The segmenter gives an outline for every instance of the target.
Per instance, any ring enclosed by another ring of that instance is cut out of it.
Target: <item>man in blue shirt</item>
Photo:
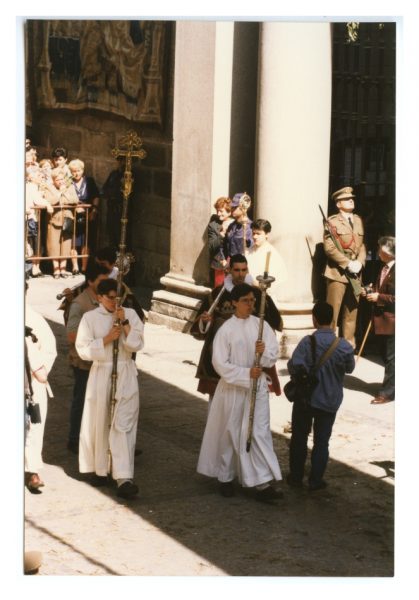
[[[355,367],[354,352],[350,343],[342,338],[334,350],[316,372],[318,383],[307,402],[294,402],[292,413],[292,431],[289,460],[290,472],[287,478],[288,485],[301,488],[304,475],[304,467],[307,455],[307,438],[313,426],[313,446],[311,454],[311,468],[308,481],[310,491],[321,489],[327,485],[323,478],[329,455],[328,446],[337,411],[342,403],[343,395],[343,380],[346,373],[351,373]],[[331,327],[333,316],[333,306],[321,300],[315,304],[312,311],[313,323],[316,330],[313,335],[315,339],[315,361],[313,357],[310,336],[306,336],[300,341],[288,363],[288,369],[291,375],[295,375],[302,367],[308,372],[319,360],[336,338],[334,331]]]

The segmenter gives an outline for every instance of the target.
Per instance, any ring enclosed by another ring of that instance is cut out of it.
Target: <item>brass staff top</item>
[[[119,140],[119,147],[112,149],[111,153],[114,158],[125,157],[126,161],[124,177],[124,184],[123,193],[126,198],[131,194],[132,188],[132,170],[131,166],[133,157],[137,157],[143,160],[147,155],[146,151],[142,148],[142,141],[135,131],[129,131],[124,137]]]

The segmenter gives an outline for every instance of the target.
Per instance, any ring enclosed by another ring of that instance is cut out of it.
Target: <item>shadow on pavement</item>
[[[377,394],[382,386],[382,382],[376,382],[368,383],[359,378],[352,375],[346,375],[344,381],[344,385],[345,389],[353,390],[363,392],[374,396]]]
[[[342,463],[331,460],[326,475],[329,485],[328,489],[312,493],[283,486],[285,498],[276,506],[261,504],[239,490],[234,498],[223,498],[218,494],[216,482],[196,474],[196,465],[207,414],[207,403],[195,396],[140,371],[139,375],[141,399],[140,420],[137,444],[144,452],[136,458],[135,479],[141,490],[137,499],[125,503],[116,497],[112,488],[99,488],[103,494],[115,497],[115,502],[123,504],[184,546],[230,575],[243,576],[326,576],[389,577],[393,575],[394,487],[386,481],[363,473]],[[57,339],[58,356],[50,377],[53,389],[60,390],[60,397],[50,401],[44,440],[44,461],[59,466],[72,478],[80,479],[76,456],[67,451],[68,417],[73,383],[71,370],[67,365],[67,349],[63,325],[50,323]],[[274,433],[274,444],[284,477],[287,473],[288,451],[288,438]],[[373,463],[383,468],[383,477],[394,477],[394,462]],[[354,386],[360,381],[352,377]],[[287,402],[282,396],[278,401]]]

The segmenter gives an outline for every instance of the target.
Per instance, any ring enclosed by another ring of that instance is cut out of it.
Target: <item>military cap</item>
[[[42,563],[42,554],[38,551],[28,551],[24,553],[24,574],[28,575],[37,573]]]
[[[353,188],[351,187],[345,187],[336,191],[332,194],[332,200],[336,203],[342,200],[353,199],[356,197],[353,193]]]
[[[250,206],[250,200],[251,202],[250,196],[248,196],[245,191],[244,193],[236,193],[233,198],[231,203],[232,209],[237,208],[240,204],[240,202],[242,199],[248,202]]]

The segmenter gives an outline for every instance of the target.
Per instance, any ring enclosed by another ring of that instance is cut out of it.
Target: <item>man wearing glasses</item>
[[[138,486],[133,482],[134,470],[134,457],[139,409],[139,391],[137,377],[137,369],[131,354],[142,349],[144,342],[144,326],[134,309],[120,307],[116,306],[117,282],[111,278],[100,282],[97,287],[99,307],[83,315],[77,332],[76,349],[82,359],[93,361],[88,380],[80,434],[79,459],[79,468],[81,473],[95,473],[97,485],[107,481],[109,447],[112,458],[112,477],[117,483],[119,497],[130,498],[138,494]],[[112,424],[110,428],[110,405],[113,347],[114,340],[119,340],[116,403]]]
[[[245,256],[238,254],[230,258],[229,273],[225,278],[224,284],[216,287],[204,300],[199,310],[195,321],[191,328],[191,334],[198,339],[205,339],[202,349],[196,374],[199,381],[197,389],[201,393],[210,395],[209,404],[210,404],[219,380],[219,375],[214,369],[212,362],[212,355],[213,341],[216,333],[223,323],[233,315],[235,310],[231,300],[231,294],[236,285],[245,283],[254,286],[256,281],[249,274],[247,260]],[[266,296],[265,319],[274,330],[282,331],[282,320],[280,314],[271,298]],[[253,314],[258,314],[260,305],[261,293],[259,287],[252,287],[255,300],[252,308]],[[218,297],[218,301],[211,315],[208,311],[210,307]],[[275,377],[276,373],[271,374]]]
[[[276,488],[282,476],[274,449],[270,427],[270,415],[268,382],[265,369],[273,367],[280,355],[275,333],[268,323],[264,324],[263,341],[258,341],[259,329],[259,320],[253,313],[256,300],[253,286],[244,283],[236,285],[230,294],[234,309],[234,315],[219,328],[214,339],[212,363],[220,378],[211,405],[201,447],[197,469],[198,473],[218,479],[221,496],[230,497],[235,494],[234,479],[238,479],[239,484],[245,488],[253,488],[256,500],[272,503],[282,497],[282,492]],[[253,379],[258,380],[253,429],[253,439],[249,453],[246,448],[251,390]],[[256,352],[261,354],[260,367],[253,366]]]

